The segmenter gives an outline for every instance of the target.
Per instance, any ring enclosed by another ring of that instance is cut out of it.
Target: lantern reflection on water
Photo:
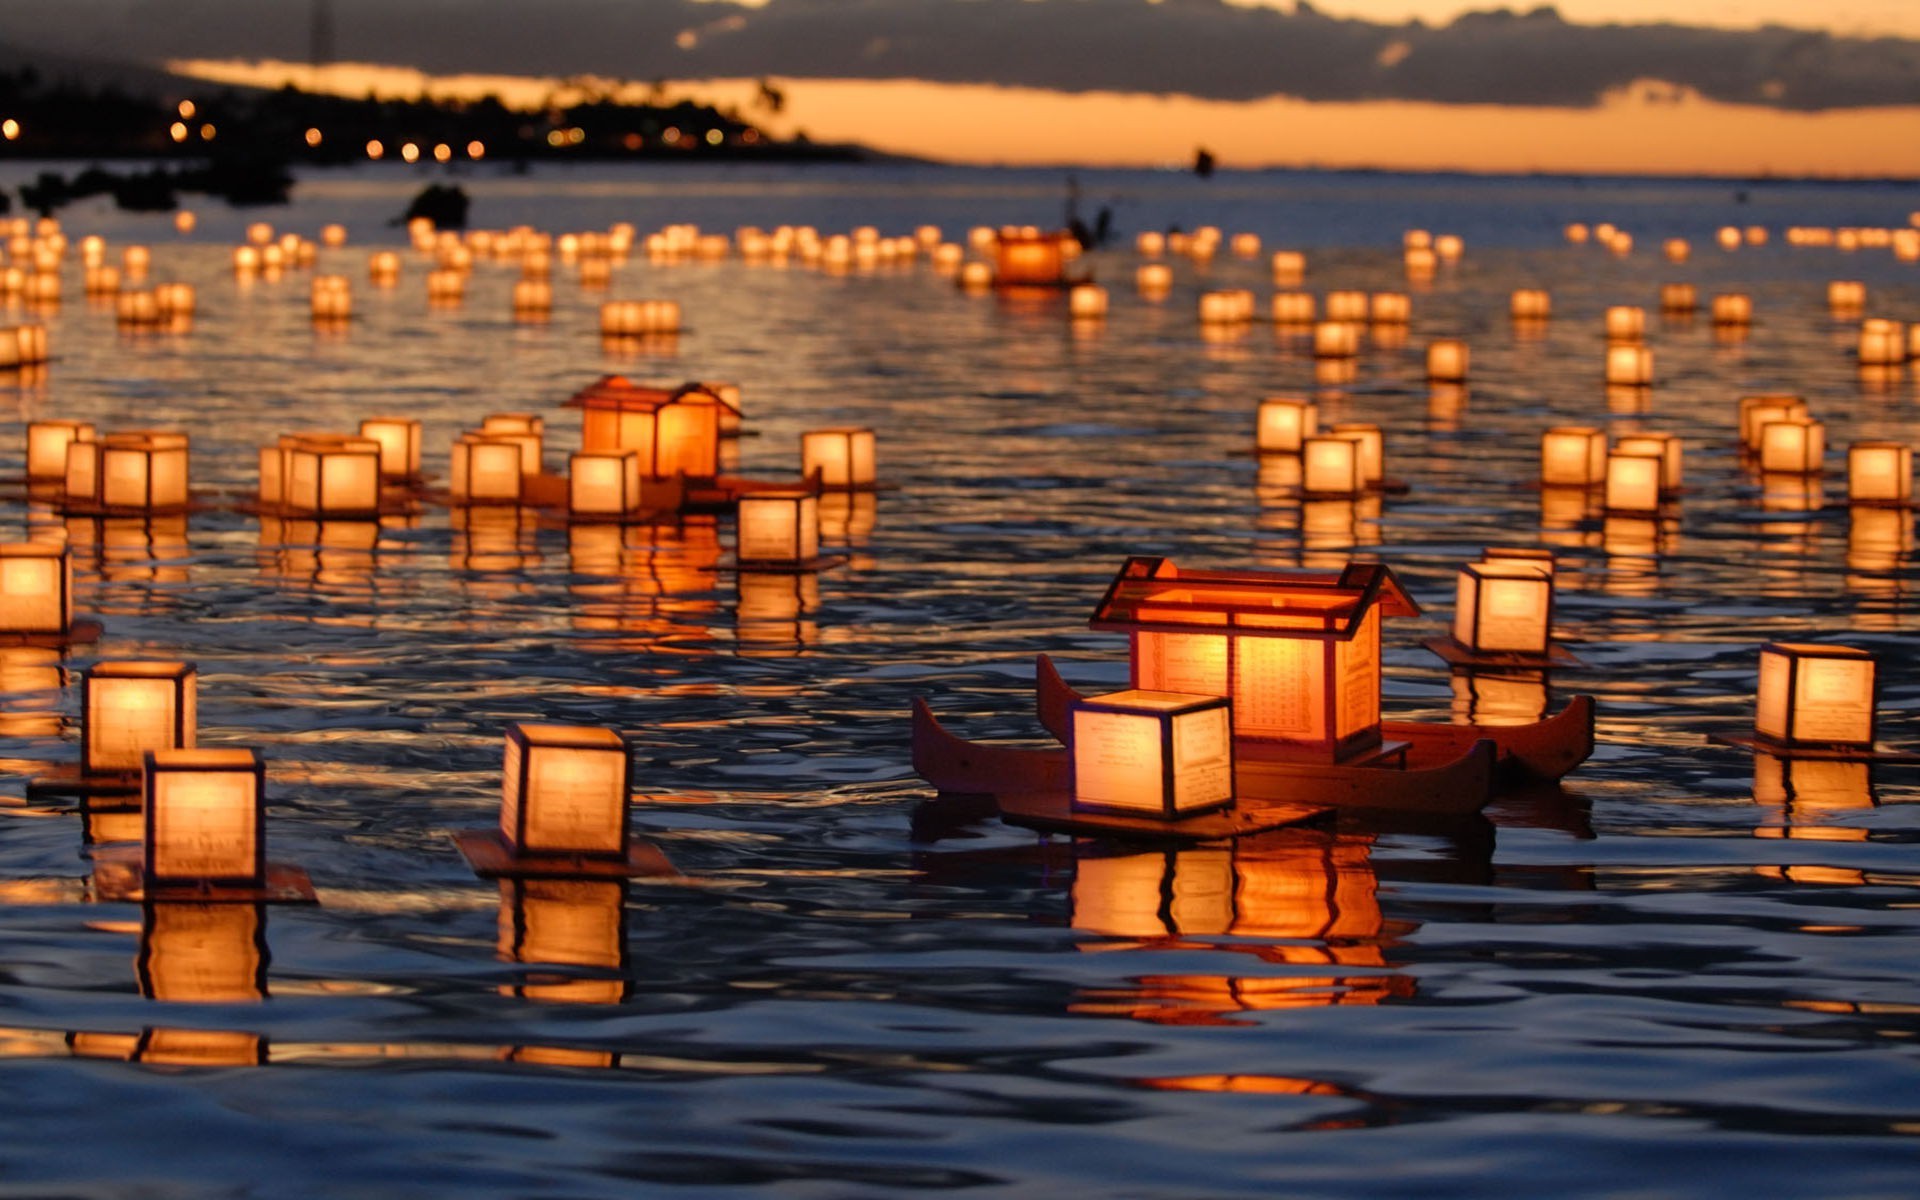
[[[501,994],[544,1003],[617,1004],[627,996],[629,983],[620,973],[626,964],[626,884],[618,880],[555,879],[504,879],[500,881],[498,951],[502,960],[571,970],[531,972],[520,982],[500,987]]]
[[[263,906],[258,904],[163,901],[145,904],[137,969],[141,995],[159,1001],[193,1003],[244,1003],[266,998],[268,957]]]
[[[1470,667],[1455,667],[1451,672],[1450,681],[1453,694],[1452,715],[1458,723],[1491,726],[1532,724],[1542,719],[1550,706],[1551,694],[1547,670],[1480,670]]]

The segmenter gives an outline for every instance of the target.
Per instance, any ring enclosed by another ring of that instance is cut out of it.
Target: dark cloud
[[[772,0],[763,8],[666,0],[332,0],[335,50],[339,58],[417,66],[433,72],[592,73],[639,80],[721,76],[902,78],[1057,89],[1172,93],[1231,100],[1287,95],[1316,100],[1405,99],[1443,102],[1583,106],[1634,80],[1653,78],[1696,90],[1714,99],[1803,110],[1920,103],[1920,40],[1847,38],[1781,27],[1736,32],[1679,25],[1570,25],[1550,8],[1468,14],[1445,26],[1389,25],[1326,16],[1303,4],[1295,11],[1238,7],[1212,0]],[[0,10],[0,39],[62,51],[135,57],[306,57],[310,0],[8,0]]]

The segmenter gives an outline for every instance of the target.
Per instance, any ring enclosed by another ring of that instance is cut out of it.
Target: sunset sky
[[[1288,0],[699,0],[546,0],[332,0],[335,67],[316,80],[307,73],[308,5],[218,0],[10,0],[0,15],[0,41],[69,53],[187,62],[197,74],[234,81],[319,83],[350,92],[454,90],[453,75],[482,76],[460,90],[497,90],[536,105],[561,75],[669,83],[672,92],[729,104],[781,135],[801,129],[816,140],[857,141],[903,153],[978,162],[1161,165],[1185,162],[1204,144],[1224,166],[1311,166],[1920,176],[1920,2],[1880,0],[1663,3],[1658,0],[1566,0],[1551,10],[1490,10],[1442,0],[1327,0],[1303,10]],[[779,115],[754,106],[758,78],[776,80],[788,103]]]

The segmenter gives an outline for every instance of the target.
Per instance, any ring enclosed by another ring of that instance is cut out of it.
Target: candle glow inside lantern
[[[1597,487],[1605,483],[1608,447],[1606,434],[1598,428],[1578,426],[1553,427],[1542,434],[1540,484],[1549,487]]]
[[[1633,513],[1651,513],[1658,512],[1665,464],[1663,456],[1656,453],[1627,453],[1612,452],[1608,454],[1603,506],[1610,512]]]
[[[450,492],[455,504],[517,504],[521,500],[523,480],[523,450],[517,442],[508,438],[468,433],[460,436],[453,444],[450,459]]]
[[[1911,499],[1913,470],[1911,449],[1907,444],[1887,441],[1858,441],[1848,446],[1848,498],[1851,503],[1905,503]]]
[[[1866,306],[1866,290],[1863,282],[1855,280],[1835,280],[1829,282],[1827,292],[1829,309],[1836,314],[1849,314],[1858,312]]]
[[[1857,359],[1860,364],[1870,366],[1898,366],[1907,360],[1907,342],[1905,326],[1901,322],[1877,318],[1864,321],[1860,328],[1857,345]]]
[[[643,508],[639,456],[636,451],[581,451],[569,456],[569,511],[576,516],[599,517],[623,517],[639,511]]]
[[[1797,417],[1767,422],[1760,426],[1759,465],[1762,472],[1806,475],[1822,471],[1825,448],[1824,428],[1820,422],[1804,417]]]
[[[1349,422],[1335,424],[1328,429],[1330,435],[1354,440],[1357,444],[1360,476],[1362,485],[1369,488],[1378,487],[1384,483],[1384,435],[1377,424]]]
[[[67,499],[119,511],[165,511],[182,509],[188,505],[188,438],[183,432],[113,432],[91,442],[69,442],[65,489]]]
[[[1506,558],[1464,565],[1458,575],[1452,636],[1458,644],[1475,653],[1505,653],[1544,655],[1549,651],[1553,582],[1550,573],[1531,563]]]
[[[1608,347],[1605,368],[1605,382],[1611,386],[1642,387],[1651,386],[1653,379],[1652,351],[1639,343],[1612,344]]]
[[[1761,646],[1754,732],[1761,738],[1786,747],[1835,747],[1872,748],[1875,733],[1876,661],[1868,651],[1833,644],[1771,643]]]
[[[1809,409],[1804,399],[1790,395],[1753,395],[1742,397],[1739,402],[1739,431],[1743,448],[1750,453],[1759,453],[1761,432],[1765,424],[1777,421],[1807,417]]]
[[[1315,496],[1356,496],[1367,490],[1362,461],[1362,451],[1358,439],[1330,433],[1324,436],[1306,436],[1301,441],[1301,457],[1302,463],[1300,487],[1303,494]]]
[[[1135,689],[1082,699],[1073,705],[1071,720],[1072,805],[1079,810],[1173,819],[1226,807],[1233,801],[1233,755],[1230,702],[1224,698]]]
[[[809,488],[784,488],[747,492],[740,496],[737,512],[736,557],[740,563],[767,566],[803,567],[820,557],[818,498]]]
[[[1271,318],[1277,324],[1288,326],[1299,326],[1310,325],[1315,321],[1317,313],[1317,300],[1311,293],[1282,291],[1274,294],[1271,301]]]
[[[1370,304],[1367,292],[1354,290],[1336,290],[1328,293],[1325,299],[1325,316],[1328,321],[1361,324],[1366,323],[1369,318]]]
[[[27,433],[27,475],[30,480],[63,480],[66,473],[68,445],[75,441],[88,442],[95,440],[96,432],[93,423],[76,420],[47,419],[29,422]]]
[[[629,850],[628,812],[632,760],[626,738],[608,728],[514,722],[506,730],[500,829],[513,855],[552,855],[613,860],[625,860]]]
[[[1066,259],[1065,242],[1072,238],[1069,234],[1023,229],[1007,228],[1000,231],[993,244],[994,258],[993,281],[997,286],[1057,286],[1063,282]]]
[[[1698,307],[1698,298],[1696,286],[1688,283],[1666,283],[1660,287],[1660,304],[1662,312],[1671,315],[1693,313]]]
[[[196,735],[197,671],[191,662],[115,661],[98,663],[82,674],[82,771],[89,775],[139,771],[146,751],[194,748]]]
[[[421,475],[421,423],[418,419],[397,417],[364,418],[359,424],[358,431],[360,437],[372,440],[379,448],[380,474],[383,479],[397,481],[418,480]]]
[[[1623,434],[1614,442],[1614,451],[1625,454],[1655,454],[1663,460],[1661,490],[1663,496],[1675,495],[1681,490],[1683,478],[1683,442],[1678,436],[1662,431],[1645,431],[1637,433]]]
[[[1094,284],[1078,284],[1069,291],[1069,312],[1072,317],[1085,320],[1106,317],[1108,310],[1108,295],[1106,289]]]
[[[1271,397],[1262,400],[1258,409],[1256,425],[1256,449],[1261,454],[1298,454],[1302,452],[1305,439],[1315,434],[1318,426],[1318,409],[1312,401],[1294,398]]]
[[[1419,610],[1384,565],[1351,563],[1338,572],[1237,572],[1183,571],[1162,558],[1128,558],[1089,622],[1091,628],[1127,632],[1131,638],[1132,687],[1139,690],[1230,698],[1234,737],[1269,743],[1273,752],[1329,760],[1369,751],[1380,744],[1380,625],[1382,616],[1418,615]]]
[[[1370,319],[1374,325],[1407,325],[1411,318],[1411,299],[1403,292],[1377,292],[1372,295],[1370,302]]]
[[[1467,343],[1457,339],[1439,339],[1429,343],[1427,355],[1427,377],[1430,382],[1463,382],[1467,376],[1470,357]]]
[[[876,486],[875,433],[869,428],[836,428],[803,432],[801,440],[802,476],[813,476],[817,471],[822,487],[840,490],[871,490]]]
[[[1517,289],[1512,292],[1510,299],[1510,315],[1513,319],[1523,321],[1536,321],[1549,319],[1551,312],[1551,297],[1549,292],[1543,289]]]
[[[1713,296],[1710,309],[1713,323],[1718,326],[1745,326],[1751,324],[1753,312],[1751,297],[1745,293],[1723,293]]]
[[[72,626],[72,576],[70,551],[64,546],[41,542],[0,544],[0,634],[65,634]]]
[[[249,887],[264,886],[266,869],[264,850],[264,767],[256,750],[236,748],[151,749],[144,754],[146,834],[143,875],[152,886],[200,886],[212,884]]]
[[[1616,342],[1638,342],[1643,339],[1645,330],[1645,311],[1637,306],[1610,306],[1605,313],[1605,333],[1608,340]]]

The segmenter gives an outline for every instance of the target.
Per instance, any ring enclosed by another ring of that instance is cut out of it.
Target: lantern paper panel
[[[397,417],[377,417],[364,419],[359,423],[358,432],[361,437],[373,440],[379,446],[380,472],[383,479],[401,481],[418,479],[421,473],[421,422],[417,419]]]
[[[1349,496],[1361,494],[1366,487],[1362,463],[1362,452],[1359,440],[1349,437],[1330,435],[1305,437],[1302,442],[1302,466],[1301,491],[1310,495]]]
[[[875,437],[873,430],[864,427],[807,431],[802,434],[802,476],[811,476],[818,472],[822,486],[837,489],[871,488],[876,484]]]
[[[453,501],[461,504],[518,503],[522,495],[523,471],[523,450],[515,441],[474,434],[464,434],[453,444],[451,456],[450,490]]]
[[[1378,425],[1370,423],[1337,423],[1327,431],[1334,436],[1352,439],[1357,443],[1358,463],[1362,484],[1367,487],[1379,486],[1384,480],[1384,436]]]
[[[1465,342],[1455,339],[1440,339],[1429,344],[1427,355],[1427,377],[1429,381],[1450,382],[1459,382],[1466,379],[1470,362],[1469,348]]]
[[[1876,686],[1876,663],[1870,652],[1850,647],[1818,644],[1771,643],[1761,646],[1755,729],[1760,736],[1785,745],[1837,746],[1871,748],[1874,738]]]
[[[1662,462],[1661,487],[1663,496],[1677,494],[1681,489],[1683,481],[1683,444],[1680,438],[1670,433],[1656,431],[1624,434],[1615,441],[1613,449],[1618,453],[1631,455],[1648,454],[1659,456]]]
[[[297,440],[284,449],[284,504],[291,510],[317,516],[345,516],[377,514],[380,505],[381,449],[372,439],[340,438],[330,442]]]
[[[511,722],[506,729],[501,831],[515,853],[559,854],[624,860],[628,849],[627,812],[632,764],[626,739],[609,728]]]
[[[48,419],[30,422],[27,431],[27,475],[30,480],[59,480],[65,477],[67,465],[67,447],[73,442],[90,442],[96,439],[96,430],[92,423],[73,420]]]
[[[736,556],[741,563],[803,565],[819,556],[819,522],[817,498],[812,493],[795,490],[744,493],[738,502]]]
[[[1597,427],[1553,427],[1542,434],[1540,480],[1544,486],[1593,487],[1604,484],[1608,449],[1606,434]]]
[[[1453,633],[1455,641],[1476,653],[1510,653],[1540,655],[1548,653],[1553,588],[1551,576],[1534,566],[1510,559],[1465,565],[1458,576]]]
[[[65,634],[72,625],[72,579],[71,556],[66,547],[48,543],[30,542],[0,544],[0,632],[19,634]]]
[[[1128,690],[1085,699],[1074,705],[1071,729],[1074,807],[1083,809],[1172,818],[1223,807],[1234,799],[1231,721],[1228,702],[1222,698],[1136,690]]]
[[[1825,450],[1824,429],[1820,422],[1805,418],[1766,422],[1760,426],[1759,463],[1761,471],[1794,474],[1812,474],[1822,471]]]
[[[1665,468],[1664,458],[1656,454],[1633,454],[1609,453],[1603,507],[1612,512],[1649,513],[1658,511]]]
[[[1848,449],[1848,500],[1857,503],[1904,503],[1911,498],[1913,469],[1911,448],[1903,443],[1880,441],[1853,442]]]
[[[1260,454],[1301,454],[1305,438],[1315,435],[1318,428],[1318,408],[1313,402],[1301,399],[1274,397],[1262,400],[1257,413],[1256,430],[1256,447]]]
[[[264,794],[264,765],[253,749],[150,749],[145,756],[145,793],[146,823],[145,874],[149,883],[159,885],[228,884],[238,886],[261,886],[265,877],[263,812]]]
[[[83,769],[87,774],[141,770],[144,753],[154,750],[191,749],[195,744],[197,725],[197,670],[191,662],[111,661],[96,664],[82,674]]]
[[[629,450],[610,452],[577,452],[569,458],[569,509],[577,516],[624,516],[638,511],[643,507],[640,465],[638,452]]]

